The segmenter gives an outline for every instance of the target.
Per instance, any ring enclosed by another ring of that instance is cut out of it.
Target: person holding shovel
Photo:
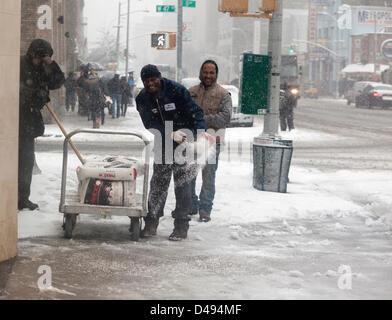
[[[141,71],[141,78],[145,87],[136,98],[137,109],[145,128],[154,134],[154,150],[155,156],[153,170],[153,175],[150,182],[150,190],[148,202],[148,212],[145,218],[145,227],[140,235],[146,237],[156,236],[160,218],[164,215],[165,204],[172,175],[174,179],[174,189],[176,200],[175,210],[171,213],[174,219],[174,229],[168,239],[172,241],[180,241],[187,238],[189,226],[189,214],[191,210],[192,198],[191,182],[196,175],[197,168],[195,164],[184,161],[180,163],[174,155],[176,150],[181,150],[180,145],[188,141],[199,132],[205,133],[206,125],[201,108],[194,102],[186,88],[179,84],[163,77],[156,66],[150,64],[143,67]],[[185,134],[185,129],[190,135]]]
[[[38,205],[29,200],[32,175],[34,163],[34,139],[44,134],[44,124],[41,112],[46,103],[50,102],[49,91],[58,89],[64,84],[65,80],[64,74],[57,63],[51,59],[53,54],[53,50],[50,43],[42,39],[36,39],[31,42],[26,55],[21,56],[20,65],[19,126],[19,151],[18,174],[18,209],[21,210],[25,209],[34,210],[38,209]]]

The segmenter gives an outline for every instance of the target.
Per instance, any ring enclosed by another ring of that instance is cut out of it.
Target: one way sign
[[[161,33],[157,33],[155,34],[151,34],[151,47],[164,48],[168,47],[167,46],[168,38],[168,34]]]

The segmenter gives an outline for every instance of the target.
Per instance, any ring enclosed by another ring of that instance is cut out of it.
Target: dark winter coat
[[[48,66],[41,65],[35,66],[32,61],[35,56],[45,54],[52,56],[53,52],[50,43],[44,40],[38,39],[32,42],[25,56],[21,56],[20,65],[20,84],[19,123],[19,135],[34,138],[43,135],[44,131],[44,125],[41,113],[41,110],[46,103],[50,102],[49,94],[49,90],[59,89],[64,84],[65,80],[64,74],[56,62],[54,61]]]
[[[109,81],[107,85],[110,95],[117,94],[122,94],[122,87],[121,82],[119,78],[120,77],[114,77]]]
[[[132,96],[132,92],[131,87],[129,84],[126,80],[121,80],[121,84],[122,100],[122,104],[129,104],[131,100]]]
[[[101,109],[105,107],[105,95],[109,96],[109,93],[107,87],[103,81],[99,77],[91,78],[84,76],[78,80],[78,86],[84,90],[87,94],[88,99],[87,104],[90,111],[98,113]]]
[[[76,92],[76,80],[75,78],[70,76],[65,81],[64,85],[66,89],[66,93],[69,94],[75,94]]]
[[[144,89],[140,92],[136,99],[137,109],[140,114],[143,123],[146,129],[154,129],[160,131],[162,138],[162,152],[164,152],[165,134],[171,134],[165,132],[165,121],[173,121],[173,131],[184,129],[190,129],[195,135],[198,130],[206,130],[206,123],[204,119],[204,115],[202,110],[191,97],[189,92],[186,88],[179,84],[165,78],[161,78],[162,88],[158,98],[155,97]],[[174,148],[177,146],[174,143]]]

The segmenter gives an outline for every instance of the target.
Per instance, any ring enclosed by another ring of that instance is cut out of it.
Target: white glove
[[[110,105],[114,103],[113,102],[111,98],[105,95],[105,103],[106,105]]]
[[[172,133],[172,139],[179,144],[184,143],[182,142],[187,142],[187,135],[183,132],[179,130]]]

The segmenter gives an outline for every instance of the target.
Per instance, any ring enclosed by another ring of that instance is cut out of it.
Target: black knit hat
[[[141,71],[141,78],[143,82],[147,79],[150,78],[156,77],[161,78],[161,74],[157,67],[154,65],[149,64],[145,66],[144,66]]]
[[[36,39],[31,42],[31,43],[28,49],[27,54],[31,58],[33,58],[37,56],[42,57],[48,56],[51,57],[53,56],[53,50],[51,45],[48,41],[41,39]]]

